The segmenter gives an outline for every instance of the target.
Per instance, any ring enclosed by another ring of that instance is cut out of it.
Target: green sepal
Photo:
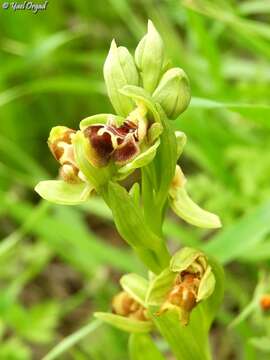
[[[161,122],[160,116],[155,103],[152,98],[150,94],[142,88],[137,86],[127,85],[125,86],[119,90],[122,94],[132,99],[138,106],[141,102],[153,116],[153,120],[159,123]]]
[[[81,119],[80,126],[79,124],[81,130],[83,130],[92,125],[99,124],[103,124],[112,123],[116,125],[116,126],[120,126],[124,121],[124,119],[123,117],[111,114],[98,114],[96,115],[90,116],[82,120]]]
[[[167,294],[168,294],[172,287],[177,274],[172,272],[169,268],[168,268],[164,270],[152,280],[149,286],[148,291],[146,297],[146,306],[161,306],[164,302]]]
[[[99,168],[94,167],[90,162],[88,158],[91,158],[89,141],[85,137],[81,131],[77,131],[72,140],[73,145],[74,149],[75,160],[79,168],[89,182],[94,185],[95,190],[106,184],[112,177],[115,172],[115,169],[112,163],[105,167]]]
[[[203,228],[218,228],[222,226],[219,217],[216,215],[200,208],[189,196],[184,186],[178,188],[171,191],[171,196],[169,197],[171,209],[181,218],[192,225],[197,226]]]
[[[68,183],[62,180],[50,180],[46,181],[41,181],[36,185],[35,190],[42,198],[46,200],[57,204],[68,205],[76,205],[85,202],[88,198],[91,192],[95,188],[88,183]]]
[[[149,164],[154,158],[156,154],[157,149],[160,144],[160,140],[158,139],[155,143],[146,150],[141,153],[135,158],[130,162],[125,165],[118,170],[119,173],[122,174],[130,173],[131,170],[136,170],[134,169],[140,168]]]
[[[133,57],[125,47],[117,47],[115,41],[113,40],[107,57],[104,66],[103,72],[108,94],[112,104],[118,114],[122,116],[126,116],[134,109],[133,102],[127,97],[118,91],[126,85],[138,85],[139,81],[139,77]]]
[[[188,247],[184,247],[173,255],[170,262],[170,270],[174,272],[181,272],[185,270],[195,261],[200,257],[205,257],[205,255],[201,252],[196,249]]]
[[[165,360],[165,359],[155,344],[151,337],[147,334],[131,334],[129,338],[129,348],[130,360]]]
[[[147,333],[151,331],[153,327],[153,325],[151,321],[142,321],[113,314],[104,312],[98,312],[94,313],[95,317],[112,326],[129,333]]]
[[[120,282],[121,285],[124,290],[134,299],[139,303],[144,306],[145,306],[145,300],[147,291],[149,284],[149,282],[144,278],[134,273],[130,273],[125,275],[121,277]]]
[[[164,64],[164,47],[163,42],[159,34],[152,23],[149,19],[148,24],[148,31],[146,35],[142,38],[137,47],[135,51],[135,61],[138,68],[141,74],[143,82],[143,87],[151,94],[155,89],[161,76],[162,71]]]

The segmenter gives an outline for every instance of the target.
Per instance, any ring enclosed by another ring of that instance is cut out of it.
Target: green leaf
[[[59,315],[60,308],[58,303],[52,302],[43,302],[32,306],[30,309],[26,309],[19,304],[13,304],[6,315],[5,314],[6,320],[10,327],[11,327],[23,338],[35,343],[48,343],[54,338],[55,334],[55,329],[58,323]]]
[[[270,353],[270,338],[268,336],[264,336],[262,337],[254,337],[249,340],[250,344],[251,344],[257,349],[264,352],[269,353]]]
[[[154,158],[156,154],[157,149],[160,144],[160,140],[158,139],[154,144],[146,150],[139,154],[136,158],[119,169],[118,171],[123,174],[128,173],[132,170],[145,166],[151,162]]]
[[[134,273],[130,273],[125,275],[121,277],[120,282],[120,283],[122,287],[131,297],[144,306],[145,304],[145,300],[147,291],[149,284],[147,280],[140,276]]]
[[[165,247],[162,239],[158,236],[148,227],[138,203],[129,195],[125,188],[115,183],[110,182],[108,188],[108,195],[104,191],[103,194],[112,211],[114,220],[117,228],[120,234],[134,249],[137,254],[150,270],[155,273],[159,273],[168,262],[169,255]]]
[[[197,108],[202,109],[224,109],[241,114],[244,117],[251,120],[251,121],[260,123],[269,129],[270,126],[267,120],[270,115],[270,105],[266,104],[258,104],[236,103],[227,103],[215,101],[215,100],[200,98],[193,97],[190,104],[190,108],[197,109]]]
[[[116,183],[110,182],[108,189],[109,191],[110,205],[117,228],[119,232],[123,237],[131,246],[135,247],[144,247],[153,250],[158,250],[162,240],[150,230],[145,222],[140,208],[135,204],[125,188]]]
[[[129,347],[130,359],[133,360],[166,360],[156,346],[154,342],[149,335],[145,334],[131,334],[129,340]]]
[[[51,350],[49,352],[43,359],[44,360],[51,360],[58,359],[60,355],[61,355],[66,352],[85,337],[96,330],[100,325],[102,323],[98,320],[96,320],[79,329],[79,330],[66,337]]]
[[[210,360],[210,354],[208,342],[208,336],[205,324],[205,316],[200,305],[192,311],[189,324],[185,327],[181,325],[178,313],[172,309],[163,314],[158,316],[156,314],[157,308],[152,308],[151,312],[152,314],[152,318],[156,326],[162,335],[167,340],[177,360],[188,360],[192,359],[201,360]]]
[[[197,205],[189,196],[185,188],[181,187],[175,190],[175,193],[171,199],[170,197],[170,205],[173,211],[181,218],[187,222],[193,225],[204,228],[217,228],[221,227],[221,223],[219,217],[214,214],[204,210]]]
[[[13,337],[3,341],[4,340],[1,341],[0,352],[0,357],[1,359],[12,360],[29,360],[32,358],[30,348],[27,347],[21,340],[14,337]]]
[[[269,220],[270,216],[270,202],[268,201],[260,205],[247,215],[243,216],[240,220],[226,228],[211,239],[208,243],[203,246],[204,251],[209,254],[213,254],[221,263],[227,263],[243,255],[249,249],[251,249],[263,240],[265,235],[270,231],[270,224]]]
[[[147,333],[151,331],[153,326],[151,321],[141,321],[109,313],[101,312],[95,312],[94,315],[95,317],[112,326],[124,331],[131,333]]]
[[[85,183],[73,184],[60,180],[50,180],[46,181],[42,181],[37,184],[34,190],[44,199],[57,204],[68,205],[76,205],[85,202],[88,198],[93,188],[90,184]]]

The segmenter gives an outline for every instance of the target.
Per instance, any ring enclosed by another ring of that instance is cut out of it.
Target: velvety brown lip
[[[117,127],[113,125],[92,125],[84,130],[84,134],[88,139],[90,143],[96,154],[95,154],[98,160],[98,163],[102,166],[106,165],[112,157],[116,163],[123,164],[135,157],[139,152],[139,148],[137,144],[137,126],[132,121],[126,120],[121,126]],[[116,141],[117,146],[118,147],[114,148],[115,142],[113,144],[113,137]],[[103,131],[101,132],[101,128]]]

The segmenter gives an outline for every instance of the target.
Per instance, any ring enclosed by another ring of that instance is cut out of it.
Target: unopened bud
[[[153,95],[154,100],[160,104],[166,113],[169,119],[175,119],[186,109],[189,104],[191,95],[190,94],[190,88],[189,81],[187,76],[183,70],[179,68],[172,68],[165,73],[162,77],[160,82]]]
[[[160,79],[164,63],[164,49],[163,42],[159,34],[151,21],[149,19],[148,24],[148,31],[146,35],[142,38],[137,47],[135,53],[135,58],[136,64],[140,71],[142,77],[144,89],[152,94],[158,84],[159,79]]]
[[[118,47],[113,39],[108,55],[104,64],[103,72],[108,94],[112,104],[118,114],[123,116],[127,116],[131,112],[134,107],[132,100],[118,91],[126,85],[138,85],[139,81],[139,76],[135,64],[134,60],[132,56],[129,52],[127,48],[123,47]]]

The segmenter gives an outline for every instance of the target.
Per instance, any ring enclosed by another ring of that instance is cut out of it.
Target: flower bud
[[[146,35],[142,38],[137,47],[135,53],[135,60],[136,64],[140,71],[142,77],[144,89],[152,94],[156,87],[161,76],[164,62],[164,49],[163,42],[159,34],[151,21],[149,19],[148,24],[148,31]]]
[[[125,47],[117,47],[115,41],[113,40],[107,57],[104,66],[103,72],[108,94],[112,104],[118,114],[123,116],[127,116],[131,112],[134,107],[132,100],[118,91],[126,85],[138,85],[139,81],[139,76],[135,64],[133,57]]]
[[[172,68],[165,73],[162,77],[160,82],[153,95],[154,100],[160,104],[166,113],[169,119],[175,119],[186,109],[189,104],[191,98],[189,81],[187,76],[183,70],[179,68]]]

